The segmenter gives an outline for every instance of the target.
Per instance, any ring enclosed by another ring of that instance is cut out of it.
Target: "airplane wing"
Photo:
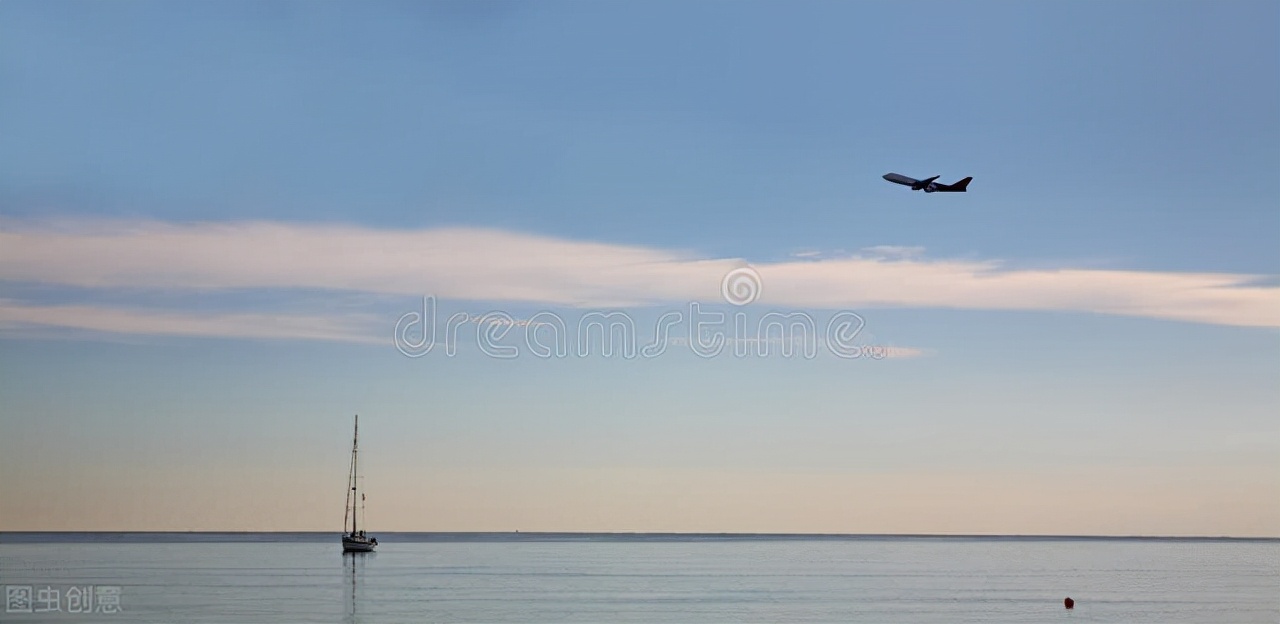
[[[895,173],[889,173],[883,176],[884,179],[891,182],[903,185],[911,186],[919,182],[918,180]]]

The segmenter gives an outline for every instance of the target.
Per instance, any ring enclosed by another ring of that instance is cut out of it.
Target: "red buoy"
[[[1064,601],[1064,605],[1066,609],[1073,609],[1074,605],[1074,600],[1068,596]]]

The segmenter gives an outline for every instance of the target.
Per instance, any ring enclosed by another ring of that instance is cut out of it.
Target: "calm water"
[[[379,553],[342,556],[336,535],[293,534],[185,535],[60,534],[0,534],[0,585],[33,589],[33,613],[0,612],[1,622],[273,623],[498,622],[973,622],[1280,623],[1280,541],[874,537],[752,537],[380,534]],[[108,605],[115,586],[122,613],[67,613],[71,587],[103,593]],[[1062,608],[1066,595],[1078,601],[1073,612]],[[55,605],[54,590],[60,612],[34,612]]]

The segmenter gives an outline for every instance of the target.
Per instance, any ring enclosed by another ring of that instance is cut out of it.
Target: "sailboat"
[[[347,492],[347,498],[342,539],[343,552],[372,552],[378,543],[376,538],[366,536],[365,531],[358,528],[358,515],[363,514],[364,504],[364,494],[359,491],[358,464],[358,414],[355,418],[355,426]]]

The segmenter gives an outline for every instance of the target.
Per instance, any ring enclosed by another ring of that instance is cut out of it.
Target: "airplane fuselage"
[[[971,177],[967,177],[953,184],[940,184],[935,181],[941,176],[935,176],[922,180],[918,180],[895,173],[890,173],[883,176],[885,180],[901,185],[908,186],[914,191],[922,190],[927,193],[942,192],[966,192],[968,183],[973,179]]]

